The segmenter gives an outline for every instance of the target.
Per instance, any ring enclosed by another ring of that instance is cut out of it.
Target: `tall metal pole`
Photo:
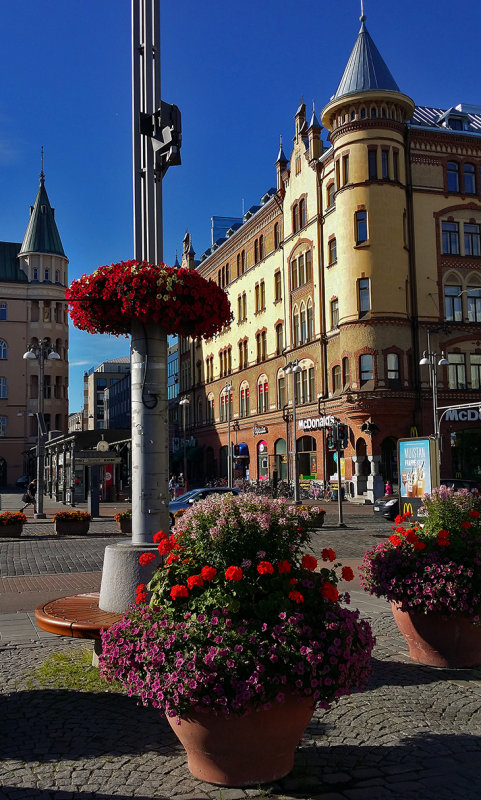
[[[169,477],[167,375],[167,333],[154,323],[143,324],[133,321],[131,330],[132,484],[132,540],[123,547],[106,548],[99,605],[102,610],[122,612],[134,601],[136,584],[147,582],[155,567],[155,562],[148,568],[138,565],[139,553],[152,546],[155,531],[169,529]],[[160,87],[160,0],[132,0],[132,135],[133,159],[134,258],[158,265],[163,259],[162,220],[162,178],[170,164],[180,164],[180,113],[176,107],[162,102]]]
[[[43,421],[44,407],[44,363],[45,355],[44,342],[41,341],[38,349],[37,356],[39,367],[38,413],[37,444],[37,490],[36,509],[35,517],[42,519],[46,516],[43,509],[44,479],[44,455],[45,451],[44,444],[44,435],[41,425],[41,421]],[[66,466],[64,458],[63,469],[65,473]]]
[[[227,483],[228,487],[232,487],[232,455],[231,432],[231,399],[232,383],[226,381],[225,388],[227,395],[227,411],[228,433],[228,442],[227,465]]]

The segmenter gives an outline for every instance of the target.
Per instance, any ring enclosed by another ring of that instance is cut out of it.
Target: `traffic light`
[[[327,446],[329,450],[336,450],[336,434],[335,427],[329,426],[326,430],[326,438]]]
[[[346,449],[348,445],[349,431],[348,426],[342,423],[338,423],[338,449],[342,450]]]
[[[240,445],[236,444],[234,444],[233,447],[233,453],[234,457],[239,457],[240,455]]]

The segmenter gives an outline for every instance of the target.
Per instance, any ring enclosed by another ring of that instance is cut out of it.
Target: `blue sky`
[[[211,215],[241,216],[243,198],[247,209],[275,182],[275,165],[281,133],[288,156],[293,132],[293,116],[302,96],[309,109],[313,99],[319,112],[335,91],[359,30],[360,0],[281,0],[161,0],[162,40],[162,98],[181,107],[183,125],[182,166],[170,169],[164,182],[164,260],[172,264],[187,228],[191,232],[198,257],[209,245]],[[0,0],[3,37],[0,53],[0,240],[22,241],[38,186],[41,145],[45,148],[46,185],[70,266],[70,280],[103,264],[133,257],[132,220],[130,0]],[[481,7],[479,0],[407,0],[403,2],[364,0],[368,29],[401,89],[418,104],[447,108],[461,102],[481,105],[479,54]],[[70,411],[80,410],[82,402],[83,372],[107,359],[129,353],[128,339],[80,333],[70,326]]]

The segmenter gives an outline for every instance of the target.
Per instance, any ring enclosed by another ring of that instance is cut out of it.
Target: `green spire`
[[[45,187],[45,176],[42,168],[40,175],[40,184],[34,205],[31,209],[31,215],[19,255],[30,253],[55,254],[65,257],[65,255],[54,217],[54,211],[51,206],[49,200]]]

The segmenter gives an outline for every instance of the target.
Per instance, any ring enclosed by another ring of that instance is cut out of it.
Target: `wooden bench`
[[[106,629],[122,618],[123,614],[107,612],[99,609],[99,593],[86,593],[73,596],[69,596],[50,600],[38,606],[35,610],[35,619],[39,628],[53,634],[64,636],[94,640],[94,647],[93,664],[98,666],[98,656],[101,651],[100,634],[101,629]]]

